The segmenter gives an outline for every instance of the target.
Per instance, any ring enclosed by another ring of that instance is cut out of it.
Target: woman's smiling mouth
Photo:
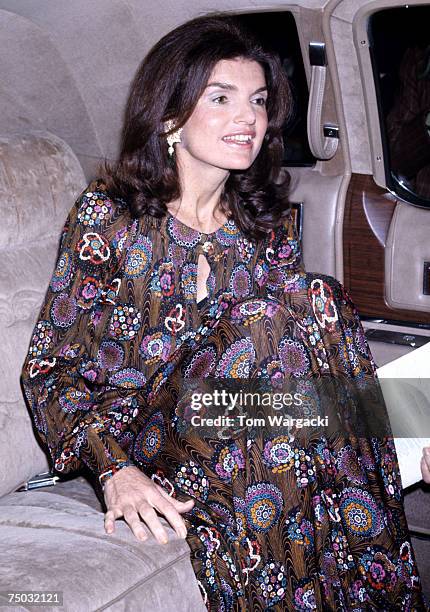
[[[252,141],[255,135],[247,134],[235,134],[233,135],[228,135],[223,137],[222,140],[227,144],[231,146],[236,146],[244,148],[252,148]]]

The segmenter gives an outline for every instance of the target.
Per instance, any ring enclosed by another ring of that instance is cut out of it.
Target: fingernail
[[[424,451],[425,455],[428,457],[430,457],[430,448],[425,448]]]

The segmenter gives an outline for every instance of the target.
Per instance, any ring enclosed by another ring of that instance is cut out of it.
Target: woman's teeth
[[[237,135],[233,136],[229,136],[223,137],[223,140],[227,142],[246,144],[250,143],[252,141],[252,137],[249,135]]]

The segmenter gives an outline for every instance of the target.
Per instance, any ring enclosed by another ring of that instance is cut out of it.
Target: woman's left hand
[[[423,456],[421,460],[421,469],[423,480],[428,484],[430,484],[430,447],[427,447],[423,449]]]

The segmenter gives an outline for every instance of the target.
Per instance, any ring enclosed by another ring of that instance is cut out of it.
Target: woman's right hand
[[[190,511],[194,504],[193,498],[184,503],[169,496],[167,492],[160,486],[134,466],[127,466],[118,471],[104,484],[104,497],[107,509],[105,516],[105,529],[108,534],[115,532],[115,520],[123,517],[137,538],[141,540],[146,540],[148,536],[148,530],[152,533],[159,543],[167,543],[168,539],[166,531],[155,511],[162,513],[174,529],[179,537],[185,539],[187,534],[186,525],[180,514]],[[141,516],[146,526],[140,521]]]

